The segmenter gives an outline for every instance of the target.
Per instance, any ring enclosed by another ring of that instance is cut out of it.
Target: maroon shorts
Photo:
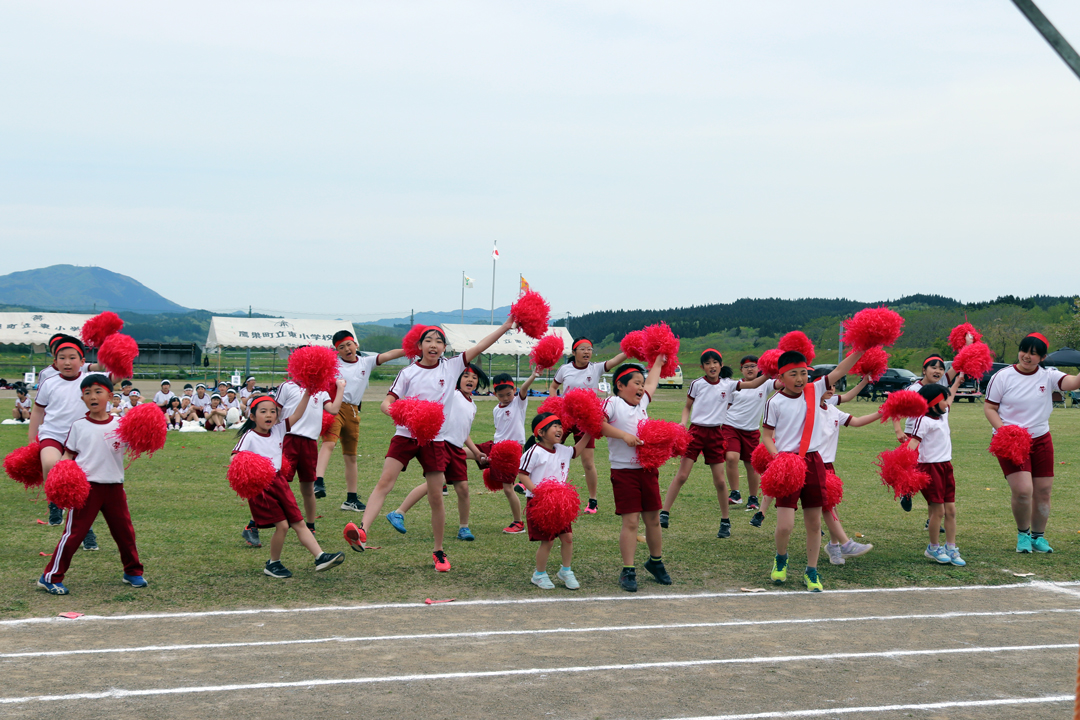
[[[420,445],[415,439],[402,436],[394,435],[391,440],[386,457],[395,459],[402,463],[403,469],[407,469],[409,462],[414,458],[418,459],[424,474],[440,472],[445,472],[449,458],[444,441],[434,441],[425,445]]]
[[[955,484],[953,468],[950,461],[935,463],[918,463],[917,467],[921,471],[927,473],[930,477],[930,483],[921,492],[927,503],[941,504],[955,502]]]
[[[710,427],[691,424],[689,429],[691,440],[683,457],[695,463],[699,455],[703,454],[705,463],[710,465],[724,463],[726,445],[721,426]]]
[[[748,431],[735,428],[724,424],[721,428],[725,445],[725,453],[738,452],[741,460],[745,462],[750,462],[753,451],[759,443],[760,434],[759,430]]]
[[[445,471],[445,480],[447,484],[453,484],[457,482],[467,482],[468,480],[466,451],[446,441],[445,446],[448,457],[447,465]]]
[[[662,506],[659,484],[659,471],[641,468],[633,469],[617,469],[611,468],[610,473],[615,505],[615,514],[619,515],[642,512],[660,510]]]
[[[545,542],[554,540],[563,534],[572,534],[572,526],[568,525],[559,532],[553,535],[549,535],[539,532],[535,527],[530,517],[530,508],[533,504],[534,499],[530,498],[526,501],[525,514],[528,536],[529,541]]]
[[[834,463],[830,462],[828,463],[823,463],[824,466],[827,472],[831,472],[835,475]]]
[[[494,441],[487,441],[477,445],[477,449],[486,456],[490,455],[491,450],[494,444]]]
[[[58,450],[62,455],[65,450],[64,445],[55,439],[48,438],[39,440],[39,449],[52,448]]]
[[[205,413],[202,407],[195,407],[194,410],[198,418],[203,418],[205,417]]]
[[[1054,449],[1051,435],[1049,432],[1032,440],[1030,455],[1020,466],[1008,460],[999,458],[999,464],[1005,476],[1020,472],[1030,472],[1033,477],[1039,477],[1050,478],[1054,477]]]
[[[283,520],[287,521],[291,525],[304,520],[291,489],[283,476],[278,473],[269,487],[260,495],[248,501],[252,518],[259,528],[268,528]]]
[[[564,437],[564,444],[568,444],[567,441],[572,434],[575,444],[585,435],[584,431],[572,426]],[[589,441],[587,444],[586,449],[595,449],[595,438],[591,436]]]
[[[823,507],[826,494],[826,469],[820,455],[814,451],[806,455],[805,459],[807,467],[805,483],[800,491],[781,498],[776,498],[774,503],[777,508],[786,508],[795,509],[801,504],[803,510]]]
[[[282,463],[291,466],[301,482],[307,482],[314,483],[316,479],[316,471],[318,456],[318,444],[316,440],[286,433],[282,448]],[[292,481],[294,474],[290,473],[286,478],[288,482]]]

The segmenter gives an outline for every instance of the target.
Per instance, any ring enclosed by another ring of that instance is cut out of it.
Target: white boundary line
[[[807,597],[819,597],[823,595],[922,592],[957,592],[1027,588],[1051,585],[1056,587],[1080,585],[1079,581],[1034,584],[1030,582],[996,585],[908,587],[888,588],[864,588],[833,590],[813,594],[788,591],[772,591],[760,593],[726,592],[670,594],[626,594],[615,596],[543,597],[513,599],[483,599],[458,601],[429,606],[424,603],[390,603],[344,606],[325,606],[294,608],[266,608],[239,610],[200,611],[107,616],[85,615],[78,618],[78,622],[109,620],[114,621],[169,619],[185,619],[218,616],[228,616],[381,610],[385,609],[442,608],[559,603],[564,602],[637,602],[687,600],[719,598]],[[69,623],[73,621],[54,617],[0,620],[0,626],[40,623]]]
[[[784,625],[806,625],[824,623],[844,623],[949,619],[983,617],[1027,616],[1043,614],[1075,614],[1080,612],[1079,608],[1009,611],[963,612],[958,611],[933,614],[921,614],[819,618],[799,618],[752,621],[736,621],[559,628],[408,634],[346,637],[340,636],[291,640],[140,646],[125,648],[110,648],[0,653],[0,659],[34,658],[84,655],[219,649],[249,647],[267,647],[337,643],[459,639],[473,639],[495,637],[566,634],[585,634],[595,632],[617,632]]]
[[[463,679],[474,679],[600,672],[607,671],[635,671],[665,668],[688,668],[719,665],[770,664],[796,662],[911,657],[941,655],[1039,651],[1080,648],[1078,643],[1061,644],[978,647],[848,653],[837,653],[810,655],[712,659],[587,666],[571,666],[488,671],[442,673],[297,681],[127,690],[118,688],[97,692],[0,698],[0,704],[59,701],[113,699],[120,698],[292,688],[306,688],[341,685],[359,685]]]
[[[1080,590],[1069,588],[1071,587],[1066,587],[1064,583],[1056,583],[1041,581],[1032,581],[1031,585],[1036,588],[1049,591],[1056,592],[1080,598]]]
[[[772,718],[793,718],[831,716],[844,714],[920,710],[935,710],[953,708],[972,708],[1008,705],[1026,705],[1065,702],[1073,702],[1074,695],[1056,695],[1032,698],[1010,698],[976,701],[951,701],[932,703],[873,706],[767,712],[729,715],[705,716],[690,718],[680,718],[676,720],[762,720]]]

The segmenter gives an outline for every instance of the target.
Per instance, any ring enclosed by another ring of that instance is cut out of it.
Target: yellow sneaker
[[[815,569],[809,569],[804,573],[803,580],[808,591],[813,592],[822,592],[823,588],[819,575]]]
[[[784,563],[783,567],[778,567],[778,561],[774,557],[774,564],[771,573],[771,579],[776,584],[780,584],[786,581],[787,577],[787,562]]]

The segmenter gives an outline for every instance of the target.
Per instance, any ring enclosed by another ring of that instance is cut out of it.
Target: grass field
[[[48,596],[33,586],[59,536],[59,529],[35,523],[48,517],[44,500],[6,478],[0,485],[0,617],[44,616],[67,610],[100,613],[420,600],[432,598],[513,597],[543,593],[529,583],[536,544],[500,532],[510,519],[504,495],[487,493],[473,468],[471,526],[478,539],[470,544],[453,540],[457,514],[453,491],[447,499],[447,550],[455,569],[447,574],[435,574],[430,560],[431,538],[428,507],[422,502],[405,518],[409,533],[400,536],[381,518],[371,530],[370,543],[383,549],[359,554],[348,551],[340,533],[344,523],[360,516],[337,509],[344,497],[343,466],[338,453],[326,475],[330,494],[320,509],[318,536],[325,550],[346,550],[346,562],[335,570],[315,575],[308,555],[291,534],[282,560],[295,574],[289,581],[274,580],[261,574],[268,550],[248,548],[239,537],[248,516],[247,504],[233,494],[224,478],[234,433],[175,434],[155,457],[134,462],[127,474],[127,490],[149,589],[135,592],[120,582],[121,567],[116,549],[101,518],[95,525],[102,551],[77,553],[65,582],[73,594],[63,598]],[[1056,485],[1048,539],[1057,552],[1047,556],[1017,555],[1007,487],[994,460],[986,451],[989,435],[981,405],[964,404],[953,410],[952,425],[957,482],[959,543],[968,567],[938,566],[923,558],[925,503],[916,498],[914,511],[906,515],[875,476],[875,453],[894,445],[890,426],[842,430],[837,468],[845,483],[845,500],[837,510],[850,536],[860,532],[875,551],[842,567],[819,564],[826,588],[947,584],[993,584],[1017,581],[1012,572],[1031,572],[1041,580],[1080,580],[1080,491],[1076,487],[1080,411],[1055,409],[1051,422],[1057,452]],[[733,536],[723,541],[715,537],[720,515],[708,473],[699,463],[672,511],[671,528],[664,533],[664,557],[675,584],[668,592],[766,587],[773,551],[771,515],[760,530],[748,525],[750,513],[733,508]],[[576,521],[574,568],[585,594],[617,594],[619,520],[613,513],[604,441],[598,447],[601,513]],[[374,402],[386,389],[373,386],[361,419],[360,495],[366,499],[377,478],[392,426]],[[684,393],[661,390],[650,409],[653,417],[678,420]],[[382,513],[392,510],[421,477],[415,463],[399,480]],[[0,454],[26,443],[25,426],[0,426]],[[473,430],[473,440],[489,439],[493,431],[489,401],[483,400]],[[806,557],[800,541],[792,542],[791,559],[797,569]],[[858,416],[872,411],[872,404],[859,402],[844,407]],[[661,471],[661,487],[665,490],[676,468],[673,461]],[[576,463],[571,476],[585,497],[583,472]],[[1,400],[0,413],[9,414],[12,400]],[[657,592],[661,587],[644,581],[643,591]],[[647,557],[641,544],[638,564]]]

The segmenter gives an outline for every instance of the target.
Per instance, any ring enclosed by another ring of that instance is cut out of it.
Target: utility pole
[[[251,351],[249,346],[246,351],[245,381],[247,377],[250,377],[251,373]],[[248,318],[250,319],[252,316],[252,309],[250,304],[249,309]]]

